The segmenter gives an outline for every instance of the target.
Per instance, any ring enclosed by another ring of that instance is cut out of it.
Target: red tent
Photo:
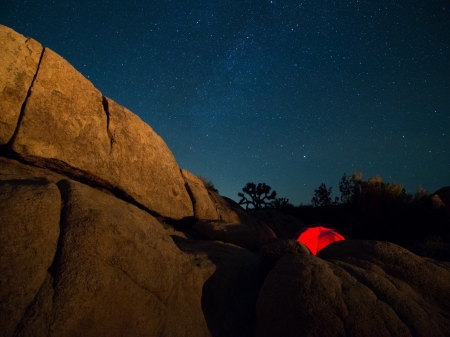
[[[319,225],[321,226],[312,226],[304,228],[298,235],[297,240],[307,246],[313,255],[315,255],[326,246],[334,242],[341,241],[345,240],[345,237],[334,229],[332,229]]]

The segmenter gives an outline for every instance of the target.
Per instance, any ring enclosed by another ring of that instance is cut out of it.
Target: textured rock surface
[[[181,250],[193,256],[199,266],[204,266],[205,271],[211,271],[211,262],[215,267],[213,274],[206,282],[203,288],[202,305],[209,328],[213,336],[254,336],[255,306],[259,290],[264,279],[264,269],[261,262],[252,252],[234,245],[217,242],[190,240],[183,240],[176,243]]]
[[[7,27],[0,25],[0,126],[0,145],[7,144],[13,135],[17,125],[21,111],[22,105],[26,98],[30,86],[37,70],[42,51],[42,46],[36,41],[32,39],[28,39]]]
[[[0,245],[1,272],[0,277],[0,320],[2,328],[2,335],[9,336],[15,331],[23,336],[45,336],[49,335],[68,336],[130,335],[191,336],[208,336],[209,332],[201,308],[201,292],[205,280],[201,269],[192,266],[189,256],[179,250],[160,224],[152,216],[136,207],[105,193],[66,179],[45,169],[24,165],[13,160],[1,159],[0,164],[0,216],[1,220]],[[43,177],[49,177],[56,184]]]
[[[348,336],[448,336],[450,332],[450,318],[448,314],[450,307],[450,273],[448,269],[423,259],[396,245],[384,242],[348,240],[333,244],[319,253],[321,258],[310,255],[289,254],[283,257],[267,277],[260,293],[257,306],[257,336]]]
[[[136,115],[106,97],[109,116],[108,132],[110,137],[110,166],[111,176],[110,180],[114,185],[125,191],[141,204],[154,211],[164,216],[176,219],[193,216],[192,202],[184,186],[184,181],[177,163],[172,153],[163,140],[153,130],[150,126],[145,123]]]
[[[44,178],[54,183],[66,178],[64,176],[47,169],[24,164],[13,159],[8,158],[0,157],[0,180],[15,180],[32,179],[37,178],[41,179]]]
[[[236,203],[230,199],[223,197],[216,192],[212,191],[208,191],[208,193],[215,206],[217,214],[219,215],[219,219],[225,222],[230,223],[242,223],[241,217],[245,222],[246,216],[245,211]]]
[[[162,139],[146,124],[138,117],[125,108],[106,98],[84,77],[65,60],[48,48],[44,49],[37,74],[29,90],[40,56],[39,44],[31,39],[27,39],[4,26],[0,31],[8,48],[2,51],[2,57],[6,60],[0,69],[2,93],[0,122],[2,126],[0,144],[6,143],[14,132],[23,103],[23,113],[14,140],[11,145],[13,151],[26,160],[44,167],[48,167],[76,178],[90,181],[96,184],[122,193],[132,198],[147,208],[166,217],[179,219],[193,215],[192,203],[184,185],[184,181],[174,157]],[[25,57],[28,52],[32,56]],[[17,85],[17,89],[11,89]]]
[[[219,218],[214,204],[209,196],[208,192],[205,187],[202,181],[197,177],[191,173],[185,170],[181,170],[181,172],[185,182],[186,188],[191,198],[194,209],[194,215],[197,219],[214,220],[218,220]]]
[[[49,49],[45,48],[38,72],[25,105],[23,116],[15,141],[12,145],[14,151],[25,157],[35,157],[62,162],[69,166],[85,171],[100,177],[107,177],[108,173],[109,151],[109,140],[107,132],[107,117],[103,109],[101,93],[85,78],[64,59]]]
[[[16,327],[44,281],[55,256],[59,234],[59,226],[61,207],[61,197],[57,186],[44,178],[36,178],[34,179],[12,180],[0,180],[0,323],[2,336],[12,336]]]

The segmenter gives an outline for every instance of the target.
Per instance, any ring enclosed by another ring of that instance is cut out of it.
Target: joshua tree
[[[252,205],[254,209],[258,209],[265,208],[270,204],[270,200],[276,199],[276,191],[271,192],[271,187],[262,182],[257,185],[253,183],[247,183],[245,187],[242,190],[244,193],[238,193],[238,196],[241,197],[239,204],[246,205],[246,209],[249,209],[249,206]],[[249,199],[244,195],[245,192],[251,198]]]

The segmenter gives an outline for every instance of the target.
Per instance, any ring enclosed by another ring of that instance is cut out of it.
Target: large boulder
[[[281,258],[286,255],[291,254],[305,254],[310,255],[311,253],[309,249],[305,245],[301,243],[296,240],[282,240],[280,239],[275,242],[264,245],[258,252],[258,256],[265,264],[267,269],[272,269]]]
[[[319,253],[319,257],[303,254],[290,254],[282,257],[266,279],[259,296],[257,307],[257,336],[433,336],[450,336],[450,270],[443,264],[437,264],[415,255],[399,246],[386,242],[346,240],[330,245]]]
[[[174,157],[162,139],[146,124],[138,117],[125,108],[106,98],[84,77],[60,56],[46,47],[41,57],[39,45],[4,26],[0,26],[0,38],[5,47],[2,51],[0,90],[2,94],[0,124],[0,145],[8,143],[10,150],[22,158],[37,165],[50,168],[81,181],[87,181],[91,184],[106,187],[126,199],[132,199],[148,209],[168,218],[178,219],[193,216],[192,203],[184,185],[184,181]]]
[[[202,289],[205,279],[201,269],[192,265],[189,257],[178,249],[159,222],[149,214],[135,206],[83,184],[64,178],[55,184],[41,175],[45,170],[17,163],[11,163],[19,171],[15,176],[5,167],[9,162],[4,160],[0,164],[0,217],[3,221],[0,236],[1,248],[0,299],[0,323],[2,327],[2,335],[43,336],[51,335],[66,336],[210,336],[201,307]],[[58,176],[48,173],[55,181]]]
[[[202,306],[208,326],[213,336],[253,336],[255,324],[255,307],[259,291],[265,276],[263,265],[254,253],[235,245],[218,242],[193,240],[178,240],[177,244],[182,251],[189,254],[197,265],[201,266],[208,275],[212,270],[212,274],[203,286]]]
[[[35,74],[36,74],[43,48],[37,41],[25,37],[19,34],[7,27],[0,25],[0,146],[8,143],[11,139],[16,129],[23,103],[24,103]]]
[[[210,198],[214,204],[215,208],[220,220],[229,223],[240,223],[245,222],[248,218],[245,212],[240,205],[236,203],[230,199],[222,196],[217,192],[209,190],[208,189],[208,193]]]
[[[447,186],[440,189],[433,194],[431,198],[433,205],[436,209],[443,208],[447,213],[450,217],[450,186]]]
[[[150,126],[142,121],[138,116],[108,98],[104,98],[105,105],[109,116],[108,131],[110,139],[110,168],[111,176],[110,181],[116,186],[130,195],[140,203],[150,209],[166,217],[177,219],[194,216],[192,202],[185,188],[185,183],[177,163],[172,153],[160,136],[156,134]]]
[[[1,336],[12,336],[22,317],[43,284],[49,269],[55,257],[60,229],[61,196],[56,185],[44,178],[36,178],[32,179],[18,179],[0,180],[0,310]]]
[[[219,220],[219,216],[217,212],[214,204],[210,197],[206,188],[201,180],[193,174],[186,170],[181,169],[181,172],[184,179],[186,188],[191,198],[194,210],[194,214],[195,218],[199,219],[210,220]]]

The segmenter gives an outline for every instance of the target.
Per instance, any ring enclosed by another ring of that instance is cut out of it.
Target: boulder
[[[419,257],[400,247],[386,242],[346,240],[329,245],[320,252],[318,257],[305,254],[290,254],[282,257],[266,278],[258,299],[256,336],[348,336],[448,336],[450,332],[450,318],[447,313],[450,309],[450,272],[448,268]]]
[[[60,227],[61,198],[58,187],[45,178],[0,180],[0,297],[0,323],[2,336],[12,336],[22,317],[43,284],[49,268],[52,264],[56,253]]]
[[[5,145],[10,141],[16,129],[20,114],[35,74],[36,74],[42,52],[42,47],[37,41],[25,37],[17,33],[13,30],[0,24],[0,126],[0,145]]]
[[[253,224],[227,223],[223,221],[206,221],[202,220],[197,222],[194,227],[203,238],[210,240],[220,241],[233,244],[251,250],[256,251],[263,245],[275,237],[272,231],[263,223],[255,221]]]
[[[47,180],[56,184],[58,182],[63,179],[68,178],[45,168],[41,168],[26,164],[20,162],[14,159],[2,157],[0,157],[0,180],[19,180],[34,179],[36,178],[41,179],[45,178]]]
[[[125,108],[106,98],[84,77],[59,55],[46,47],[41,54],[40,45],[31,39],[27,39],[6,27],[0,26],[0,38],[5,47],[1,52],[2,61],[0,70],[2,99],[0,107],[3,111],[0,118],[0,145],[8,143],[10,150],[21,158],[36,165],[49,168],[78,180],[106,188],[127,200],[132,199],[146,208],[165,217],[176,219],[193,216],[192,203],[186,189],[178,166],[172,153],[162,139],[146,124],[138,117]]]
[[[276,242],[270,243],[262,246],[258,253],[259,258],[264,262],[266,266],[269,270],[273,268],[276,264],[280,258],[288,254],[305,254],[310,255],[311,253],[309,249],[305,245],[301,243],[296,240],[281,240]]]
[[[98,177],[108,178],[108,170],[110,141],[107,132],[107,116],[103,110],[102,95],[94,86],[65,60],[50,49],[45,48],[38,71],[24,106],[23,117],[18,127],[17,135],[12,145],[12,149],[26,159],[33,161],[40,160],[52,165],[62,171],[68,170],[72,167]]]
[[[172,153],[160,136],[155,133],[151,127],[130,111],[107,98],[104,98],[106,108],[109,117],[108,132],[110,139],[110,162],[111,182],[120,189],[131,195],[135,200],[149,209],[169,218],[176,219],[194,216],[192,202],[186,190],[184,181],[177,163]]]
[[[245,221],[248,217],[240,206],[240,205],[234,202],[230,199],[222,196],[217,192],[208,190],[208,193],[215,207],[220,220],[230,223],[242,223],[241,217]]]
[[[182,251],[190,255],[195,260],[197,265],[202,266],[206,273],[213,272],[203,287],[202,306],[208,326],[213,336],[253,336],[255,323],[255,307],[259,291],[265,276],[265,272],[261,262],[254,253],[235,245],[218,242],[191,240],[180,240],[176,243]],[[215,269],[210,269],[212,264]]]
[[[219,220],[219,215],[218,215],[214,204],[209,196],[208,192],[203,183],[200,179],[193,174],[187,171],[182,169],[181,172],[184,179],[186,188],[191,198],[194,210],[194,215],[197,219],[212,220]]]
[[[0,283],[2,335],[41,336],[53,335],[64,336],[121,336],[126,335],[206,336],[210,336],[201,307],[201,297],[204,280],[201,270],[191,264],[189,256],[179,250],[157,220],[147,213],[134,206],[112,196],[77,182],[66,179],[61,180],[56,184],[38,176],[26,179],[4,180],[0,182],[1,191],[0,218],[8,220],[2,224],[1,239],[1,266]]]
[[[440,189],[434,193],[431,197],[432,202],[433,206],[437,209],[442,208],[446,211],[448,216],[450,216],[450,186],[447,186]]]

